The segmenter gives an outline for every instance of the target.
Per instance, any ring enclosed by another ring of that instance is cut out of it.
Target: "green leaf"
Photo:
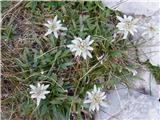
[[[62,52],[61,50],[57,52],[54,58],[54,62],[55,61],[58,59],[58,56],[59,58]]]
[[[62,64],[61,63],[60,68],[65,69],[69,66],[73,65],[75,63],[71,62],[69,62],[67,63]]]
[[[112,51],[111,54],[112,57],[122,57],[122,51]]]

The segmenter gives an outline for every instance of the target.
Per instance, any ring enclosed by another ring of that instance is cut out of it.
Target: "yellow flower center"
[[[132,23],[131,21],[125,21],[125,27],[127,30],[131,29],[133,24]]]
[[[50,29],[52,30],[56,30],[55,29],[57,26],[54,24],[52,24],[51,26],[50,24]]]
[[[42,91],[41,89],[37,89],[36,92],[37,95],[41,95]]]
[[[101,99],[100,95],[99,94],[95,94],[93,98],[93,102],[96,103],[100,103]]]
[[[78,49],[79,47],[82,51],[83,50],[86,48],[86,44],[84,42],[80,42],[82,43],[78,45]]]

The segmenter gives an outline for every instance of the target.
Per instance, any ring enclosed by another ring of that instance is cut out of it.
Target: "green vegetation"
[[[109,9],[104,7],[100,2],[40,2],[32,1],[26,2],[24,1],[11,12],[13,14],[9,14],[3,19],[2,26],[2,80],[3,78],[2,85],[3,85],[2,92],[2,105],[11,118],[11,119],[50,120],[68,120],[69,117],[73,120],[83,120],[81,119],[89,120],[92,116],[85,105],[83,103],[87,91],[92,89],[94,84],[107,89],[111,88],[115,83],[122,82],[127,83],[128,79],[127,78],[133,75],[125,68],[129,67],[134,68],[137,66],[128,62],[128,50],[134,46],[127,40],[121,40],[122,36],[117,36],[114,40],[113,35],[117,30],[116,26],[117,22],[116,16],[122,14],[118,12],[114,12]],[[85,60],[81,58],[74,58],[74,56],[66,46],[71,43],[75,35],[84,38],[90,34],[94,42],[92,46],[94,50],[92,53],[93,58]],[[47,30],[43,24],[50,18],[53,18],[57,15],[62,22],[64,26],[68,28],[65,35],[56,39],[52,33],[48,36],[44,37],[44,35]],[[29,85],[39,82],[46,84],[51,84],[48,90],[52,91],[47,95],[46,99],[41,101],[40,106],[36,109],[36,103],[30,96],[29,92],[30,90]],[[2,14],[10,8],[14,6],[17,2],[2,2]],[[102,56],[100,55],[104,54],[103,64],[96,58]],[[154,67],[153,72],[160,78],[158,69]]]

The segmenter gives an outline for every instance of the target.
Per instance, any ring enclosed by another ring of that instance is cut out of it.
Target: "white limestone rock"
[[[109,106],[110,107],[101,109],[101,111],[96,114],[95,119],[98,120],[160,120],[160,103],[157,98],[149,96],[150,95],[145,95],[134,90],[129,89],[125,86],[121,85],[118,85],[116,90],[110,91],[107,98],[109,101]]]
[[[152,74],[146,67],[142,66],[137,70],[137,74],[134,77],[129,79],[131,83],[131,87],[129,88],[125,85],[124,84],[120,84],[116,85],[114,90],[110,90],[106,99],[107,99],[109,105],[108,108],[101,108],[101,111],[96,114],[96,119],[94,120],[160,120],[160,101],[159,103],[160,96],[160,85],[157,84]]]
[[[159,28],[158,32],[153,37],[149,38],[148,35],[143,36],[141,35],[145,32],[139,27],[138,31],[140,32],[135,36],[133,37],[133,41],[137,41],[136,45],[138,49],[138,55],[139,59],[141,62],[145,62],[145,61],[149,60],[150,63],[155,66],[160,66],[160,15],[157,15],[153,16],[149,18],[142,18],[140,21],[139,26],[142,26],[146,24],[155,24],[155,27]]]
[[[108,7],[113,10],[117,10],[122,12],[126,14],[131,14],[140,15],[151,16],[157,11],[160,9],[160,1],[158,0],[133,0],[135,1],[131,0],[102,0],[102,3],[107,7]]]
[[[155,79],[151,72],[146,68],[144,66],[143,68],[139,68],[139,70],[137,70],[137,74],[135,79],[134,77],[132,81],[131,89],[133,89],[140,92],[156,97],[157,99],[160,98],[160,92],[159,94],[160,90],[160,85],[157,84]]]

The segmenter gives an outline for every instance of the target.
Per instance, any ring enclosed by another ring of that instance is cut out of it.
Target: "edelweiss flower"
[[[149,38],[156,37],[154,36],[158,35],[159,31],[160,31],[159,26],[154,23],[150,23],[146,24],[146,26],[144,28],[144,33],[143,31],[142,36],[143,36],[147,35]]]
[[[137,28],[136,22],[137,24],[138,20],[139,19],[133,19],[133,17],[132,16],[128,16],[128,18],[125,14],[124,17],[124,18],[117,16],[117,19],[121,22],[118,23],[116,27],[118,27],[118,28],[120,31],[121,32],[124,34],[123,39],[126,39],[128,35],[129,32],[131,34],[134,35],[134,32],[137,32],[136,28]]]
[[[47,28],[48,26],[48,30],[45,34],[45,36],[46,36],[52,33],[53,32],[55,37],[58,38],[58,32],[60,32],[60,30],[67,30],[67,28],[66,27],[62,27],[61,21],[59,20],[57,20],[57,16],[55,16],[53,20],[49,20],[46,22],[49,22],[44,24]]]
[[[95,84],[94,87],[93,91],[89,92],[87,92],[88,95],[86,100],[84,102],[85,104],[88,103],[90,104],[89,110],[92,111],[94,111],[96,109],[98,112],[99,110],[99,108],[100,106],[107,107],[107,105],[104,101],[104,100],[106,97],[105,92],[101,92],[100,88],[97,88]]]
[[[75,52],[75,58],[77,56],[81,56],[81,54],[83,58],[86,59],[88,55],[91,59],[92,57],[92,56],[90,52],[91,51],[94,49],[90,46],[94,41],[95,40],[90,40],[90,35],[84,40],[83,40],[79,37],[75,37],[74,41],[73,39],[72,42],[74,44],[68,45],[67,46],[69,49],[70,47],[71,52]]]
[[[43,83],[41,86],[39,82],[37,85],[37,87],[33,85],[30,85],[31,91],[30,90],[31,98],[36,98],[37,100],[37,107],[40,103],[40,100],[43,99],[47,98],[46,97],[45,94],[47,94],[51,92],[46,90],[49,86],[50,85],[44,85]]]

